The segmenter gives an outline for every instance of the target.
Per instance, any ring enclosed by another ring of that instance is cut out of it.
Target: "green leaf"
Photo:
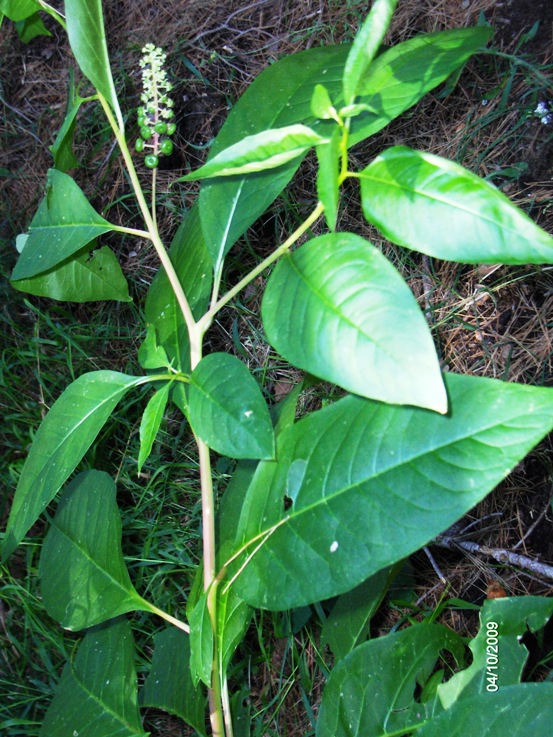
[[[172,241],[169,253],[172,262],[186,295],[195,318],[198,319],[205,311],[209,302],[212,282],[212,262],[202,233],[198,207],[196,203],[186,214]],[[155,326],[159,344],[166,352],[170,360],[175,361],[175,367],[185,372],[189,372],[189,340],[183,317],[164,269],[160,269],[150,287],[146,301],[145,312],[146,322]]]
[[[397,0],[375,0],[368,16],[356,35],[345,65],[343,80],[343,95],[346,105],[351,105],[357,96],[363,80],[385,36],[397,4]]]
[[[149,401],[145,409],[141,420],[140,429],[140,448],[137,466],[137,473],[140,474],[142,467],[149,456],[163,418],[169,396],[169,391],[171,387],[171,382],[167,382],[161,389],[157,391]]]
[[[405,558],[451,525],[490,492],[553,427],[553,392],[548,389],[505,383],[495,380],[450,374],[445,376],[450,404],[448,417],[416,408],[394,407],[351,395],[297,422],[277,439],[277,462],[260,462],[243,506],[235,550],[248,543],[248,547],[228,571],[231,578],[252,555],[235,582],[238,595],[250,604],[276,610],[296,607],[343,593],[386,566]],[[286,496],[292,504],[285,510]]]
[[[463,640],[452,631],[440,625],[419,624],[398,632],[372,640],[360,646],[339,662],[332,672],[324,692],[317,722],[317,737],[380,737],[410,733],[412,727],[428,718],[428,705],[415,701],[414,694],[417,686],[422,686],[430,676],[442,650],[448,649],[458,662],[463,660]],[[450,734],[444,730],[443,735]]]
[[[334,605],[330,614],[324,623],[321,635],[321,644],[328,644],[335,657],[335,662],[344,657],[366,638],[369,630],[370,621],[380,606],[389,588],[392,579],[396,571],[388,566],[374,574],[352,590],[341,595]]]
[[[212,146],[210,159],[245,137],[267,130],[301,123],[319,131],[310,108],[310,103],[314,85],[323,81],[331,95],[340,94],[342,73],[348,49],[347,45],[315,48],[282,58],[261,73],[234,106]],[[202,183],[199,200],[202,216],[202,229],[217,273],[222,261],[234,243],[267,208],[290,181],[301,162],[301,158],[297,158],[276,169],[230,179],[216,179]]]
[[[373,61],[358,91],[358,102],[368,105],[373,110],[352,119],[348,143],[350,147],[375,134],[416,103],[462,65],[477,51],[485,45],[493,32],[489,27],[481,27],[446,31],[418,36],[401,43],[384,52]]]
[[[145,370],[149,370],[161,368],[170,368],[170,362],[164,348],[158,345],[155,326],[150,323],[147,327],[146,336],[138,351],[138,359],[140,364]]]
[[[42,201],[30,227],[29,236],[12,275],[13,280],[28,278],[44,272],[59,264],[89,244],[98,236],[111,230],[112,226],[94,210],[77,184],[68,175],[50,168],[48,175],[46,196]]]
[[[207,603],[209,595],[204,591],[189,616],[190,632],[190,667],[192,682],[196,689],[200,681],[211,688],[211,672],[212,668],[214,639]]]
[[[486,692],[495,693],[507,686],[519,683],[529,654],[521,639],[528,631],[534,633],[544,627],[553,614],[553,598],[525,596],[521,597],[503,598],[485,601],[480,614],[480,628],[476,637],[471,641],[470,646],[473,655],[471,665],[453,676],[448,682],[440,685],[438,689],[440,704],[445,708],[450,708],[460,697],[464,699]],[[495,637],[497,641],[492,641],[490,637]],[[493,625],[488,629],[488,622]]]
[[[139,697],[141,706],[162,709],[181,718],[202,736],[206,735],[205,722],[206,696],[202,691],[194,686],[190,672],[190,650],[188,633],[173,627],[154,634],[154,655],[150,671]]]
[[[324,85],[320,84],[316,84],[314,88],[311,100],[311,113],[316,118],[327,120],[332,119],[337,120],[338,118],[337,113],[333,105],[328,91]]]
[[[36,37],[39,36],[53,36],[46,28],[39,14],[35,13],[21,20],[16,22],[16,29],[20,40],[24,43],[28,43]]]
[[[80,645],[74,661],[67,664],[64,670],[53,700],[46,714],[39,737],[137,737],[148,737],[142,728],[137,702],[137,679],[134,663],[134,643],[130,625],[122,618],[88,632]]]
[[[90,253],[84,254],[55,266],[49,270],[32,277],[10,282],[14,288],[27,293],[60,301],[69,301],[78,303],[109,300],[128,302],[132,301],[128,289],[128,285],[116,257],[109,247],[105,246]]]
[[[224,353],[214,353],[204,357],[190,376],[189,408],[190,421],[195,433],[212,448],[221,454],[236,458],[274,458],[274,433],[268,409],[259,386],[246,367],[238,358]]]
[[[21,21],[31,16],[39,10],[41,9],[39,3],[34,0],[0,0],[0,14],[4,14],[8,18],[13,21]]]
[[[130,388],[144,382],[144,377],[135,377],[112,371],[95,371],[83,375],[71,384],[56,401],[39,427],[19,480],[9,518],[3,545],[3,560],[8,557],[74,470],[122,397]]]
[[[262,304],[262,317],[268,340],[285,359],[300,368],[357,394],[391,403],[420,405],[443,413],[447,408],[447,399],[434,346],[428,326],[411,292],[395,268],[371,243],[354,234],[336,233],[315,238],[282,258],[269,279]]]
[[[335,232],[339,202],[339,171],[340,149],[341,133],[340,129],[336,128],[329,143],[316,147],[316,152],[318,161],[317,182],[317,193],[319,201],[324,205],[325,218],[329,229]]]
[[[125,128],[110,68],[102,10],[102,0],[65,0],[65,8],[68,38],[74,55],[84,76],[88,78],[98,92],[107,100],[115,114],[121,130]]]
[[[553,262],[553,238],[540,228],[496,188],[457,164],[442,158],[400,146],[388,149],[360,173],[363,211],[368,221],[376,225],[389,240],[438,258],[469,263],[504,263],[508,264],[549,263]]]
[[[496,693],[481,693],[475,697],[458,701],[449,709],[422,726],[416,733],[417,737],[465,737],[469,735],[479,735],[479,737],[503,737],[507,734],[519,737],[550,737],[553,718],[553,683],[525,683],[502,688]]]
[[[69,71],[69,78],[68,101],[64,120],[54,143],[50,148],[53,156],[55,169],[64,172],[79,166],[79,163],[73,152],[73,143],[76,126],[76,118],[81,105],[86,99],[77,96],[74,85],[74,71],[72,66]]]
[[[66,629],[77,630],[93,626],[130,611],[150,611],[150,606],[139,596],[131,582],[123,556],[121,545],[121,520],[116,501],[116,485],[107,473],[90,470],[81,473],[68,485],[62,496],[51,527],[44,541],[40,560],[41,592],[46,611]]]
[[[296,124],[281,128],[268,130],[246,137],[239,142],[225,149],[215,156],[206,164],[199,169],[177,180],[178,181],[190,181],[212,177],[230,176],[253,173],[278,167],[303,154],[313,147],[328,141],[303,124]]]

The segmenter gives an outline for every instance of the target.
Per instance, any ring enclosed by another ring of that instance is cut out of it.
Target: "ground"
[[[484,17],[496,30],[490,53],[470,61],[454,90],[446,98],[439,89],[355,154],[364,162],[388,144],[404,143],[456,160],[497,185],[543,227],[553,233],[553,123],[545,124],[533,113],[540,102],[553,108],[553,3],[549,0],[401,0],[388,42],[394,43],[418,33],[474,24]],[[371,3],[331,0],[200,1],[105,2],[109,44],[119,89],[129,111],[138,104],[140,48],[150,40],[167,48],[175,87],[177,118],[176,150],[160,171],[159,191],[182,169],[199,165],[232,104],[260,70],[284,54],[314,45],[349,41]],[[550,386],[553,379],[553,280],[550,267],[466,267],[425,259],[408,261],[364,225],[352,200],[341,211],[340,227],[372,237],[401,268],[432,324],[445,369]],[[71,374],[98,367],[127,370],[140,338],[132,332],[140,308],[122,306],[110,314],[96,306],[62,306],[16,293],[5,282],[1,315],[4,351],[5,466],[1,477],[7,492],[2,511],[5,520],[11,491],[39,419]],[[47,20],[52,35],[21,44],[11,24],[4,24],[0,41],[0,98],[4,114],[0,127],[3,145],[0,155],[0,261],[6,278],[15,264],[14,238],[27,228],[42,193],[51,147],[65,110],[70,52],[63,34]],[[467,538],[489,548],[516,551],[535,561],[553,564],[553,515],[551,509],[553,450],[550,437],[512,472],[508,479],[463,521]],[[553,595],[553,582],[527,569],[499,565],[489,557],[436,547],[412,557],[408,589],[413,593],[415,614],[433,609],[445,593],[478,605],[499,587],[510,595]],[[91,106],[84,111],[76,151],[84,166],[73,174],[99,210],[124,220],[128,217],[125,179],[100,117]],[[25,666],[23,642],[33,648],[33,628],[20,629],[21,610],[11,592],[33,586],[26,578],[30,562],[20,555],[11,564],[0,617],[21,683],[35,677],[38,696],[25,696],[31,720],[49,693],[48,674],[32,661]],[[268,389],[277,401],[296,376],[283,366],[267,365],[268,352],[258,338],[259,326],[252,317],[265,284],[261,277],[245,295],[246,310],[212,332],[212,347],[231,350],[238,345],[246,357],[267,372]],[[260,255],[286,230],[286,204],[280,200],[232,256],[225,279],[232,283],[253,257],[250,241]],[[275,638],[252,682],[254,704],[269,700],[292,668],[289,641]],[[135,280],[135,303],[140,306],[157,265],[143,250],[123,246],[118,253],[125,272]],[[160,216],[163,235],[169,238],[176,228],[174,211],[191,200],[188,195],[167,194]],[[448,610],[441,621],[465,634],[474,634],[475,620],[471,613]],[[303,693],[296,684],[289,694],[290,725],[309,727],[302,705]],[[373,624],[375,631],[386,632],[404,612],[391,606],[383,609]],[[179,734],[177,724],[152,713],[149,728],[156,734]],[[314,674],[317,669],[316,646],[297,637],[295,643]],[[183,428],[170,417],[166,454]],[[298,199],[312,187],[308,176],[293,185]],[[138,492],[128,489],[122,493],[131,511]],[[124,449],[113,449],[113,460],[123,464]],[[320,681],[315,676],[311,699],[316,702]],[[96,328],[107,315],[109,328]],[[59,656],[51,670],[59,673]]]

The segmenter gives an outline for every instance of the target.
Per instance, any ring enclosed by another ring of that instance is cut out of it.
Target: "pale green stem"
[[[62,27],[66,30],[66,25],[65,16],[50,5],[44,0],[37,0],[38,3],[43,10],[52,16],[55,20],[59,22]]]
[[[152,169],[152,191],[151,208],[152,220],[157,231],[157,222],[156,199],[156,192],[157,172],[157,168]]]
[[[119,232],[128,234],[142,238],[150,239],[150,233],[147,231],[116,225],[110,223],[112,230]]]
[[[321,216],[324,211],[324,206],[319,202],[316,207],[308,218],[291,234],[287,240],[250,272],[230,290],[213,305],[209,309],[198,322],[198,326],[205,330],[208,328],[217,312],[238,294],[242,289],[291,248],[291,247],[316,221]]]
[[[151,240],[169,280],[184,318],[190,337],[196,332],[196,324],[187,299],[177,274],[156,228],[146,201],[125,139],[124,132],[119,128],[107,100],[98,92],[98,97],[118,143],[128,171],[132,186]]]
[[[165,612],[149,602],[146,602],[148,606],[149,611],[156,614],[162,618],[166,621],[172,624],[178,628],[188,633],[190,632],[190,628],[187,624]]]

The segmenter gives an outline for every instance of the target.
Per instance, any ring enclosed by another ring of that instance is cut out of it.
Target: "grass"
[[[130,71],[155,22],[159,43],[169,48],[183,114],[207,92],[213,96],[180,140],[189,161],[200,161],[226,110],[262,68],[286,52],[314,45],[347,41],[366,12],[367,2],[300,2],[281,13],[277,3],[191,3],[189,13],[175,13],[178,3],[170,1],[154,6],[143,0],[108,19],[119,83],[132,107],[137,103],[137,75]],[[0,332],[4,337],[0,363],[5,453],[0,472],[3,530],[11,494],[40,419],[70,381],[86,371],[107,368],[136,373],[135,355],[142,336],[141,305],[158,264],[141,242],[112,240],[133,287],[136,305],[64,305],[15,293],[5,280],[0,285]],[[513,47],[497,49],[473,61],[463,73],[461,85],[444,100],[437,91],[355,155],[364,163],[385,146],[400,142],[454,158],[499,185],[547,229],[553,230],[552,183],[539,175],[540,153],[549,149],[552,133],[531,115],[539,99],[551,99],[551,64],[547,57],[532,58],[522,38]],[[503,268],[488,272],[422,258],[386,244],[362,222],[353,196],[342,206],[340,228],[369,236],[407,277],[435,332],[445,364],[452,370],[547,385],[552,380],[552,271],[547,268]],[[201,534],[197,464],[188,430],[177,413],[169,413],[140,477],[136,473],[140,412],[147,398],[145,392],[124,400],[88,455],[85,464],[98,465],[116,476],[123,521],[123,548],[137,591],[172,613],[184,606],[198,560]],[[25,230],[42,193],[44,174],[51,162],[49,149],[63,114],[68,47],[62,37],[21,47],[9,25],[1,43],[9,52],[2,55],[4,117],[0,130],[5,156],[0,162],[3,211],[0,227],[2,271],[8,275],[14,263],[13,236]],[[37,572],[44,522],[40,522],[3,571],[0,580],[0,730],[15,737],[36,736],[54,687],[78,637],[63,631],[49,619],[41,603]],[[238,699],[254,735],[310,735],[329,658],[319,645],[324,610],[311,611],[307,629],[297,632],[294,622],[306,611],[273,615],[258,613],[230,673],[235,684],[249,683]],[[249,364],[268,396],[279,399],[300,379],[266,344],[258,314],[265,278],[261,276],[212,330],[210,349],[233,351]],[[76,173],[101,212],[128,225],[136,225],[137,211],[97,109],[89,104],[83,111],[76,147],[85,169]],[[515,475],[474,514],[475,518],[501,509],[501,521],[483,532],[491,544],[511,545],[531,523],[530,512],[549,503],[552,445],[547,440]],[[230,254],[225,277],[231,285],[302,218],[298,203],[312,197],[312,171],[308,167],[289,195],[283,196]],[[511,593],[552,593],[549,586],[438,550],[435,559],[448,577],[450,594],[481,603],[489,579],[501,576]],[[387,608],[375,626],[387,632],[406,616],[425,617],[441,604],[443,589],[437,588],[435,573],[422,554],[416,557],[410,584],[417,607],[406,602]],[[394,39],[467,22],[460,3],[405,0],[393,28]],[[151,657],[151,635],[163,625],[155,618],[140,614],[134,617],[141,675]],[[167,193],[158,215],[167,241],[177,226],[176,215],[190,200],[189,194]],[[178,721],[149,710],[147,726],[154,734],[183,734]],[[300,412],[329,401],[330,386],[311,387],[301,398]],[[474,627],[471,619],[446,608],[440,618],[460,632]],[[215,467],[217,489],[222,493],[232,467],[222,459]],[[160,173],[160,192],[175,174],[172,170]],[[481,1],[484,12],[495,3]],[[530,165],[521,168],[531,150]]]

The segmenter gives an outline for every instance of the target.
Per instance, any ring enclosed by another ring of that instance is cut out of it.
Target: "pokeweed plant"
[[[365,642],[362,633],[403,559],[437,536],[489,493],[553,426],[553,393],[548,389],[442,372],[429,327],[406,283],[381,251],[360,235],[336,230],[341,187],[347,179],[358,179],[363,215],[392,242],[433,257],[467,263],[541,264],[553,262],[553,239],[492,186],[453,162],[403,146],[389,147],[360,170],[350,169],[350,147],[375,134],[460,68],[489,40],[490,29],[481,27],[421,35],[384,50],[382,46],[397,0],[376,0],[352,44],[312,49],[285,57],[260,74],[230,112],[205,165],[174,183],[202,180],[197,201],[185,214],[168,250],[156,227],[155,176],[159,156],[170,152],[174,122],[162,51],[146,45],[142,68],[145,87],[136,127],[128,127],[110,70],[100,0],[66,0],[64,17],[41,0],[2,0],[0,11],[18,21],[46,9],[66,28],[73,53],[94,94],[82,99],[72,87],[66,118],[54,146],[45,195],[26,235],[18,237],[20,255],[11,279],[16,289],[61,300],[129,299],[126,281],[113,253],[95,239],[112,230],[150,241],[162,264],[145,300],[146,336],[137,356],[143,371],[133,376],[106,369],[83,374],[65,389],[39,427],[18,483],[3,543],[5,560],[74,472],[122,396],[147,384],[156,390],[143,412],[139,466],[146,460],[169,401],[185,415],[198,446],[203,522],[203,563],[194,581],[182,581],[189,599],[174,602],[175,617],[135,590],[124,561],[115,482],[103,471],[89,470],[76,474],[63,490],[39,560],[45,610],[66,629],[88,630],[62,676],[41,730],[44,737],[144,735],[138,705],[166,708],[206,735],[206,692],[212,733],[231,737],[237,702],[228,691],[227,669],[256,609],[286,610],[337,597],[322,633],[336,660],[323,695],[316,728],[317,737],[394,735],[549,734],[553,710],[553,683],[520,683],[526,652],[519,640],[524,631],[540,629],[553,612],[552,600],[527,598],[489,601],[482,610],[480,634],[471,642],[472,664],[464,668],[464,643],[455,633],[433,622]],[[271,268],[260,311],[268,343],[290,364],[345,391],[343,397],[295,421],[301,383],[272,414],[256,381],[238,357],[222,352],[203,355],[204,338],[216,316],[253,280]],[[67,171],[74,165],[72,142],[79,106],[86,100],[100,103],[117,142],[145,225],[141,230],[115,225],[96,212]],[[313,148],[318,164],[312,211],[290,236],[226,293],[221,294],[222,273],[227,252],[282,192]],[[171,625],[156,635],[152,668],[139,694],[133,656],[133,635],[124,614],[138,610],[161,616]],[[216,510],[209,451],[238,460],[236,470]],[[148,202],[139,182],[129,142],[131,138],[152,173],[152,201]],[[436,665],[445,649],[459,669],[448,680]],[[310,228],[324,217],[328,232],[313,238]],[[490,631],[501,657],[489,666]]]

